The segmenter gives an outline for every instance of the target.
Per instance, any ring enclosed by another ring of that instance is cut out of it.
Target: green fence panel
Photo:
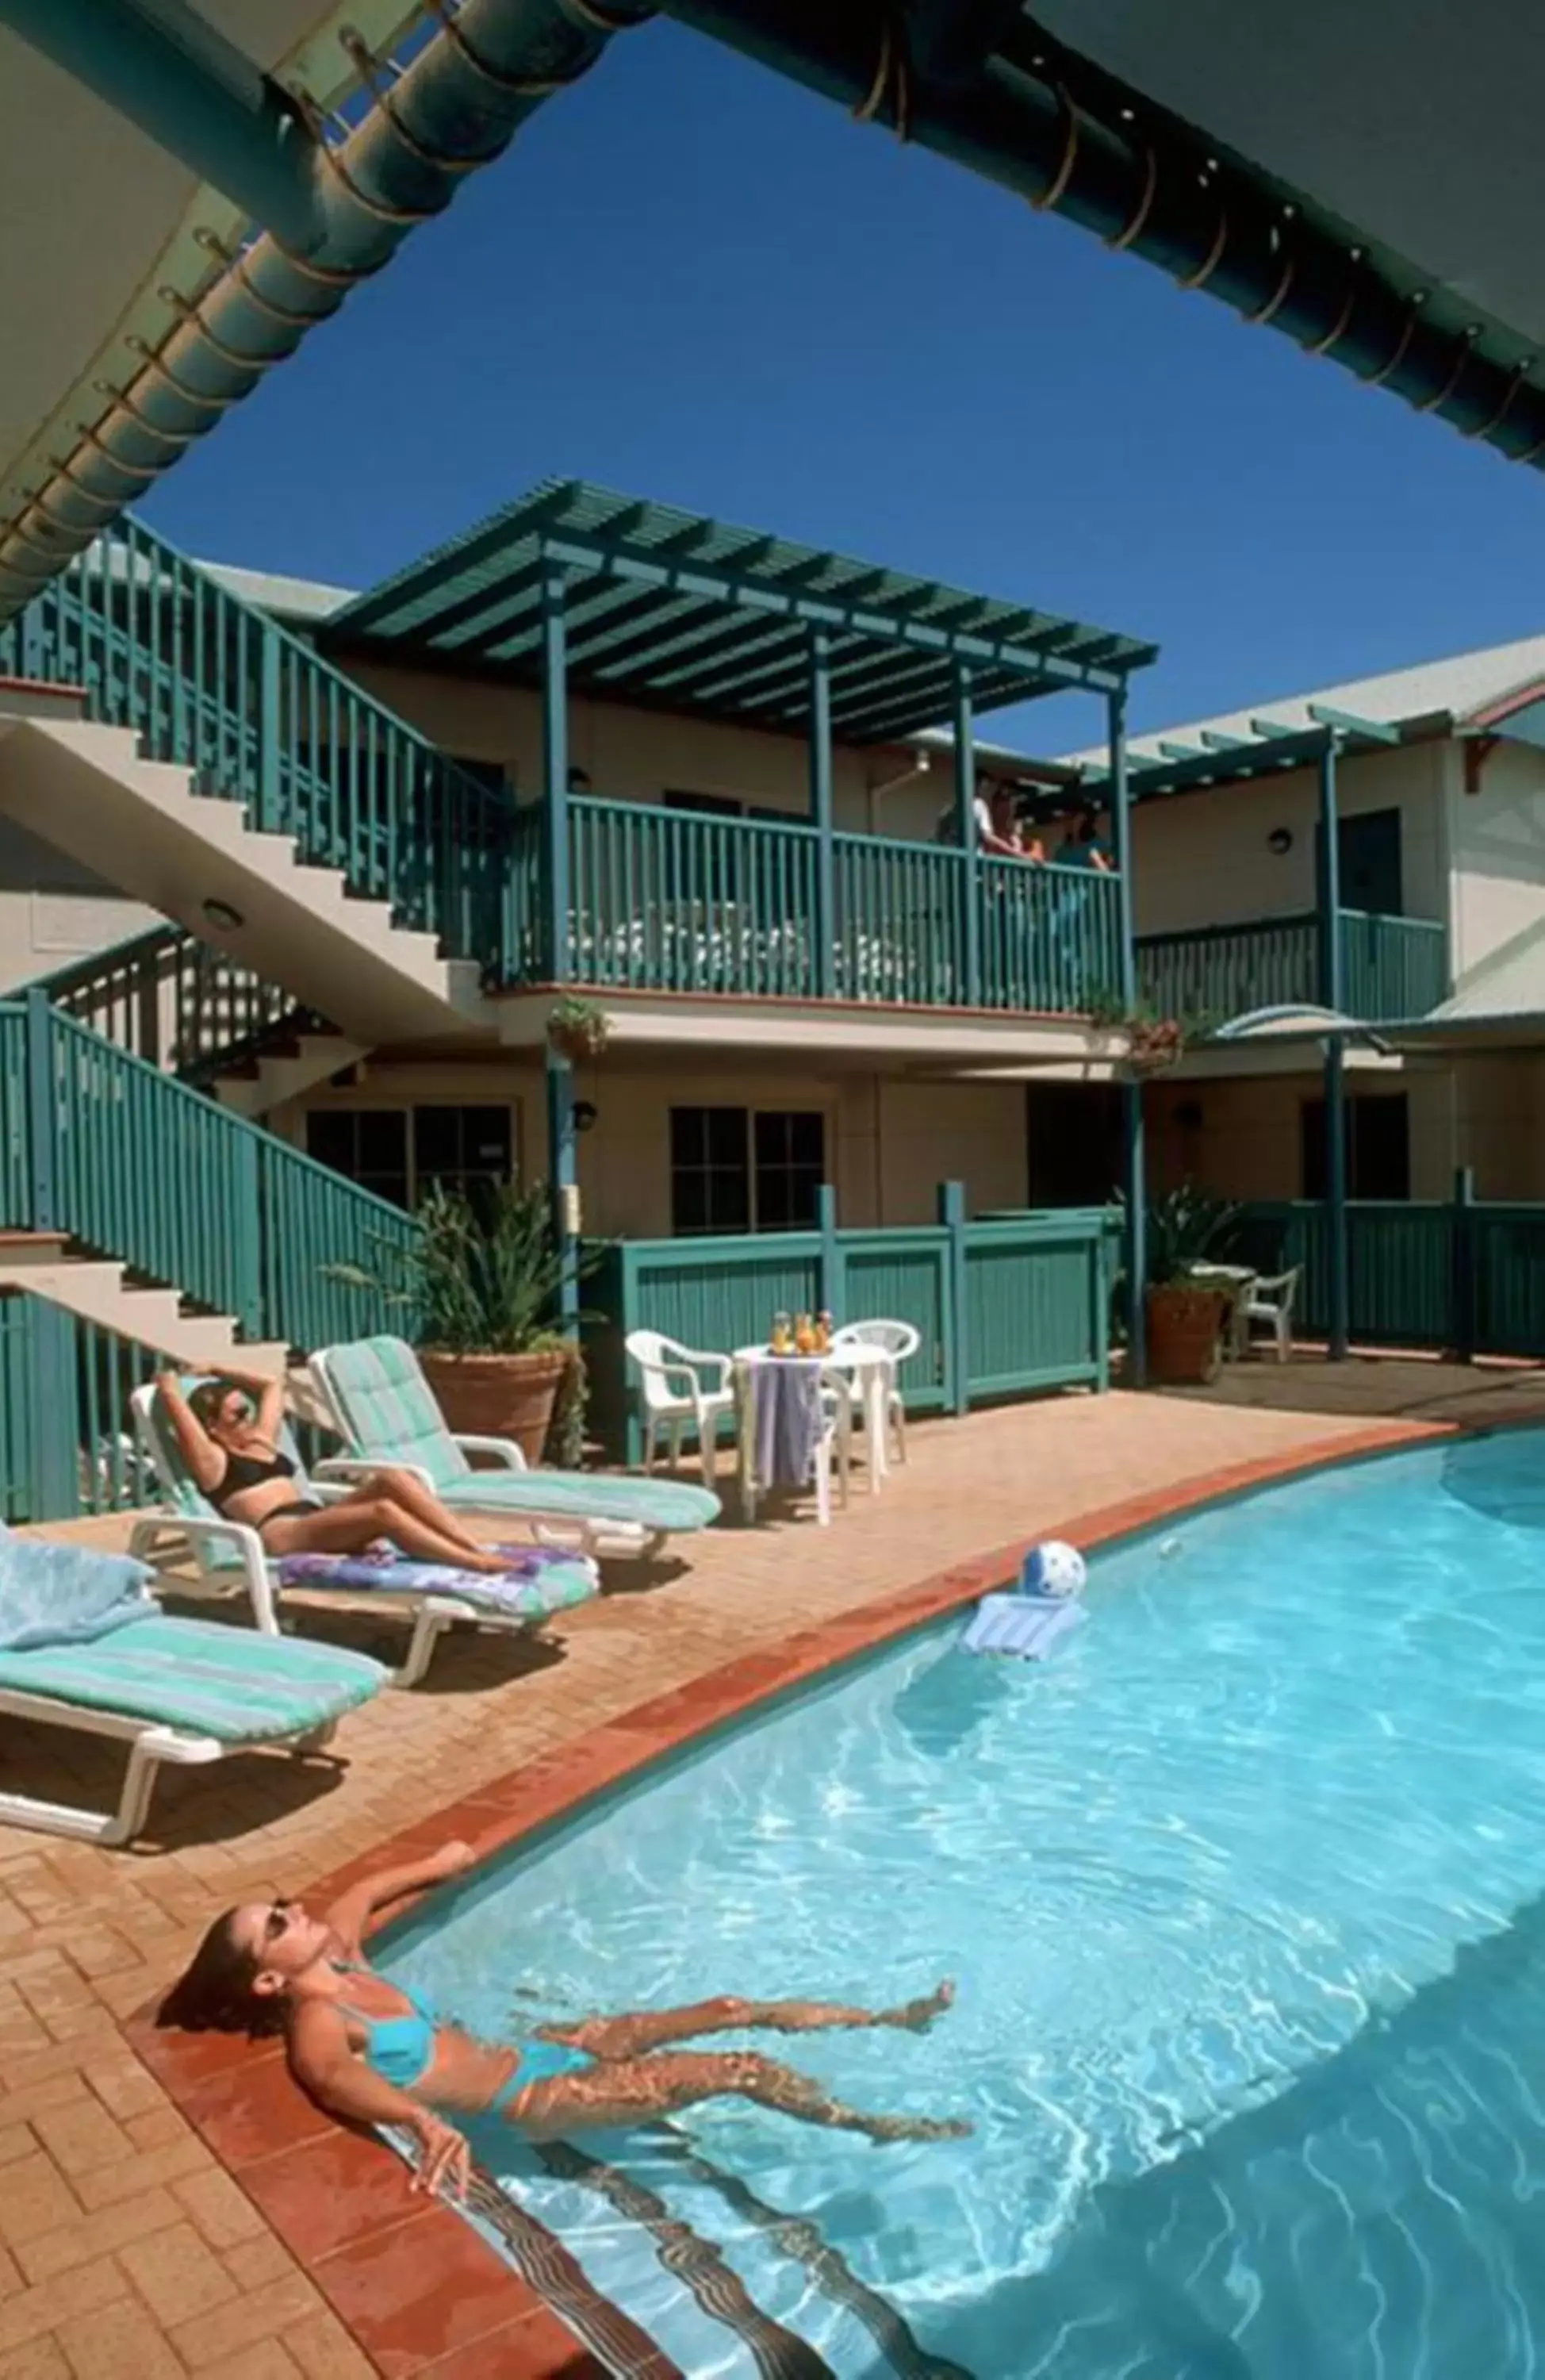
[[[1139,988],[1145,1002],[1167,1016],[1230,1018],[1266,1005],[1311,1003],[1319,998],[1318,922],[1311,913],[1137,939]]]
[[[965,1335],[968,1394],[973,1399],[1023,1394],[1056,1386],[1095,1382],[1104,1379],[1107,1359],[1108,1300],[1105,1218],[1102,1210],[1068,1210],[1059,1213],[971,1223],[965,1227]]]
[[[41,1421],[33,1381],[30,1319],[36,1301],[15,1294],[0,1294],[0,1520],[11,1524],[23,1524],[42,1516],[34,1512],[35,1435]]]
[[[1436,1203],[1352,1202],[1346,1208],[1351,1336],[1365,1345],[1441,1350],[1454,1344],[1453,1287],[1454,1255],[1454,1209]],[[1269,1275],[1301,1267],[1304,1274],[1294,1307],[1298,1331],[1322,1335],[1329,1328],[1330,1232],[1328,1213],[1322,1203],[1253,1204],[1245,1208],[1228,1254]]]
[[[1467,1212],[1468,1244],[1471,1257],[1477,1352],[1545,1359],[1545,1207],[1508,1204],[1472,1207]]]
[[[21,1227],[30,1210],[30,1151],[27,1087],[27,1041],[25,1008],[18,1004],[0,1004],[0,1227]]]
[[[948,1401],[948,1344],[952,1327],[949,1306],[948,1234],[937,1228],[866,1232],[847,1232],[838,1234],[839,1278],[833,1312],[839,1325],[882,1318],[907,1321],[918,1330],[922,1342],[918,1354],[901,1366],[899,1378],[909,1414],[945,1411]]]

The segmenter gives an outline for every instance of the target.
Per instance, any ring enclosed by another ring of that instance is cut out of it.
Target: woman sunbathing
[[[277,1557],[303,1553],[355,1554],[385,1538],[412,1559],[489,1574],[509,1568],[508,1559],[488,1550],[409,1473],[394,1469],[375,1470],[341,1498],[325,1503],[296,1491],[296,1465],[279,1446],[284,1422],[283,1384],[268,1376],[235,1373],[201,1384],[186,1399],[175,1373],[159,1375],[157,1391],[190,1475],[223,1517],[253,1527],[267,1550]]]
[[[961,2137],[969,2124],[859,2113],[833,2098],[816,2082],[758,2052],[678,2050],[672,2046],[706,2034],[754,2028],[783,2032],[880,2026],[922,2032],[952,2003],[953,1986],[885,2012],[823,2003],[717,1998],[682,2009],[540,2026],[518,2047],[480,2043],[371,1970],[361,1949],[363,1929],[377,1910],[465,1869],[473,1854],[453,1842],[424,1863],[383,1872],[351,1889],[319,1918],[296,1900],[242,1905],[215,1921],[187,1972],[163,2000],[157,2022],[187,2029],[284,2033],[291,2070],[310,2094],[340,2119],[407,2129],[419,2146],[416,2190],[462,2189],[468,2174],[468,2143],[434,2111],[500,2114],[531,2139],[555,2138],[584,2128],[622,2129],[717,2096],[739,2096],[818,2125],[855,2131],[876,2142]]]

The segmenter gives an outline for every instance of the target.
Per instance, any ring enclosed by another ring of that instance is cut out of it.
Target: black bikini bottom
[[[301,1499],[282,1505],[268,1512],[257,1525],[260,1539],[270,1522],[284,1518],[305,1516],[326,1509],[320,1501],[310,1499]]]

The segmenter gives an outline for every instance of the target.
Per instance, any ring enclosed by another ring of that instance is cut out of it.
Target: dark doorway
[[[1346,1100],[1348,1197],[1354,1200],[1404,1201],[1410,1197],[1409,1103],[1406,1093],[1353,1096]],[[1301,1113],[1302,1196],[1310,1200],[1323,1200],[1327,1195],[1326,1112],[1323,1099],[1306,1099]]]
[[[1112,1084],[1032,1083],[1027,1087],[1027,1164],[1029,1202],[1032,1208],[1098,1207],[1109,1204],[1124,1177],[1121,1090]]]
[[[1344,908],[1393,917],[1405,915],[1400,809],[1393,808],[1340,818],[1337,825],[1341,905]],[[1321,844],[1317,829],[1317,856]]]

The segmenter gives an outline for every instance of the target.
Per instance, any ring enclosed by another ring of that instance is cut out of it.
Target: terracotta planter
[[[532,1466],[540,1462],[560,1389],[570,1359],[563,1348],[519,1354],[470,1354],[463,1355],[423,1350],[419,1357],[425,1378],[439,1402],[447,1426],[453,1432],[504,1438],[518,1444]]]
[[[1146,1298],[1147,1333],[1150,1377],[1156,1382],[1173,1385],[1205,1385],[1214,1380],[1220,1368],[1222,1330],[1228,1301],[1220,1292],[1177,1284],[1149,1289]]]

